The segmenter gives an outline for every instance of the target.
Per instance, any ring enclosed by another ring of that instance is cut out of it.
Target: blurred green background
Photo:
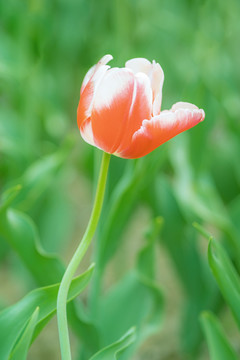
[[[233,343],[237,347],[235,324],[220,295],[207,263],[207,243],[192,226],[192,221],[198,221],[224,242],[233,260],[239,258],[240,212],[240,119],[240,66],[239,40],[240,36],[240,2],[236,0],[164,0],[44,0],[9,0],[0,2],[0,186],[1,192],[14,185],[21,184],[23,188],[14,201],[14,207],[30,216],[37,226],[42,247],[49,253],[58,253],[65,262],[69,260],[85,228],[91,208],[92,194],[95,186],[101,151],[92,148],[81,139],[76,122],[76,113],[81,83],[86,71],[106,53],[113,54],[112,66],[124,66],[125,61],[134,57],[143,57],[160,62],[165,74],[162,109],[170,108],[177,100],[190,102],[205,110],[206,118],[203,123],[165,144],[144,158],[136,161],[112,157],[105,206],[96,242],[94,254],[98,269],[92,292],[96,295],[106,290],[133,266],[135,256],[143,244],[144,233],[154,217],[163,216],[162,232],[157,237],[157,281],[161,286],[165,299],[164,322],[161,328],[136,351],[134,359],[166,360],[193,359],[207,359],[206,346],[202,340],[199,318],[200,311],[211,309],[221,317]],[[0,235],[1,279],[1,301],[2,307],[13,303],[31,289],[39,285],[14,247]],[[56,324],[52,321],[31,348],[29,359],[59,359]],[[73,334],[72,340],[77,350],[78,342]],[[89,257],[80,268],[85,269],[89,261]]]

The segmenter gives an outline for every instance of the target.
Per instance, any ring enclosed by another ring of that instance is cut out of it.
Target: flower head
[[[78,127],[84,140],[90,144],[99,148],[108,153],[124,158],[138,158],[144,156],[175,136],[204,120],[205,115],[203,110],[190,103],[180,102],[174,104],[170,110],[161,111],[162,93],[164,74],[160,65],[154,61],[152,63],[143,58],[137,58],[127,61],[124,68],[111,68],[106,64],[112,59],[112,55],[106,55],[87,72],[82,84],[77,114]]]

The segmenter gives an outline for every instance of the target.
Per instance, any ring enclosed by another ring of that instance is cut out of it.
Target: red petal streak
[[[134,86],[134,76],[132,72],[127,69],[122,69],[115,68],[108,70],[108,71],[102,80],[94,99],[93,108],[91,117],[94,140],[98,147],[109,153],[114,153],[117,147],[118,148],[121,141],[128,118],[129,112],[131,106]]]
[[[81,125],[89,116],[89,109],[93,98],[94,92],[94,87],[92,83],[93,82],[88,82],[88,83],[84,89],[83,93],[81,94],[80,99],[77,110],[77,122],[79,129]]]
[[[205,115],[203,110],[196,108],[193,104],[184,103],[177,103],[172,108],[172,110],[165,110],[159,115],[154,117],[150,120],[144,120],[141,127],[133,136],[131,145],[125,150],[118,154],[120,156],[124,158],[138,158],[146,155],[161,145],[180,133],[191,128],[204,120]],[[179,109],[179,104],[183,107]]]

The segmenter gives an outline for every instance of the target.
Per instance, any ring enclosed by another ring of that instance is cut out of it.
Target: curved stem
[[[62,360],[71,360],[71,353],[69,337],[68,330],[67,318],[66,305],[68,292],[70,284],[75,273],[78,267],[80,262],[87,250],[90,244],[98,223],[102,207],[103,202],[106,183],[109,164],[111,154],[103,153],[102,161],[100,171],[97,187],[95,199],[91,215],[89,220],[88,225],[83,237],[68,266],[65,272],[61,282],[58,294],[57,303],[57,315],[59,335],[60,344]]]

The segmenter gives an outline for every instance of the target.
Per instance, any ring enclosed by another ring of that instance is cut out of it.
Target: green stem
[[[88,225],[83,237],[68,266],[65,272],[61,282],[58,294],[57,303],[57,313],[59,336],[62,360],[71,360],[71,353],[69,337],[68,330],[67,318],[66,305],[68,292],[70,284],[75,273],[79,265],[81,260],[86,252],[90,244],[96,229],[99,219],[102,207],[103,202],[108,170],[111,155],[103,152],[101,167],[97,187],[95,199],[91,215],[89,220]]]

